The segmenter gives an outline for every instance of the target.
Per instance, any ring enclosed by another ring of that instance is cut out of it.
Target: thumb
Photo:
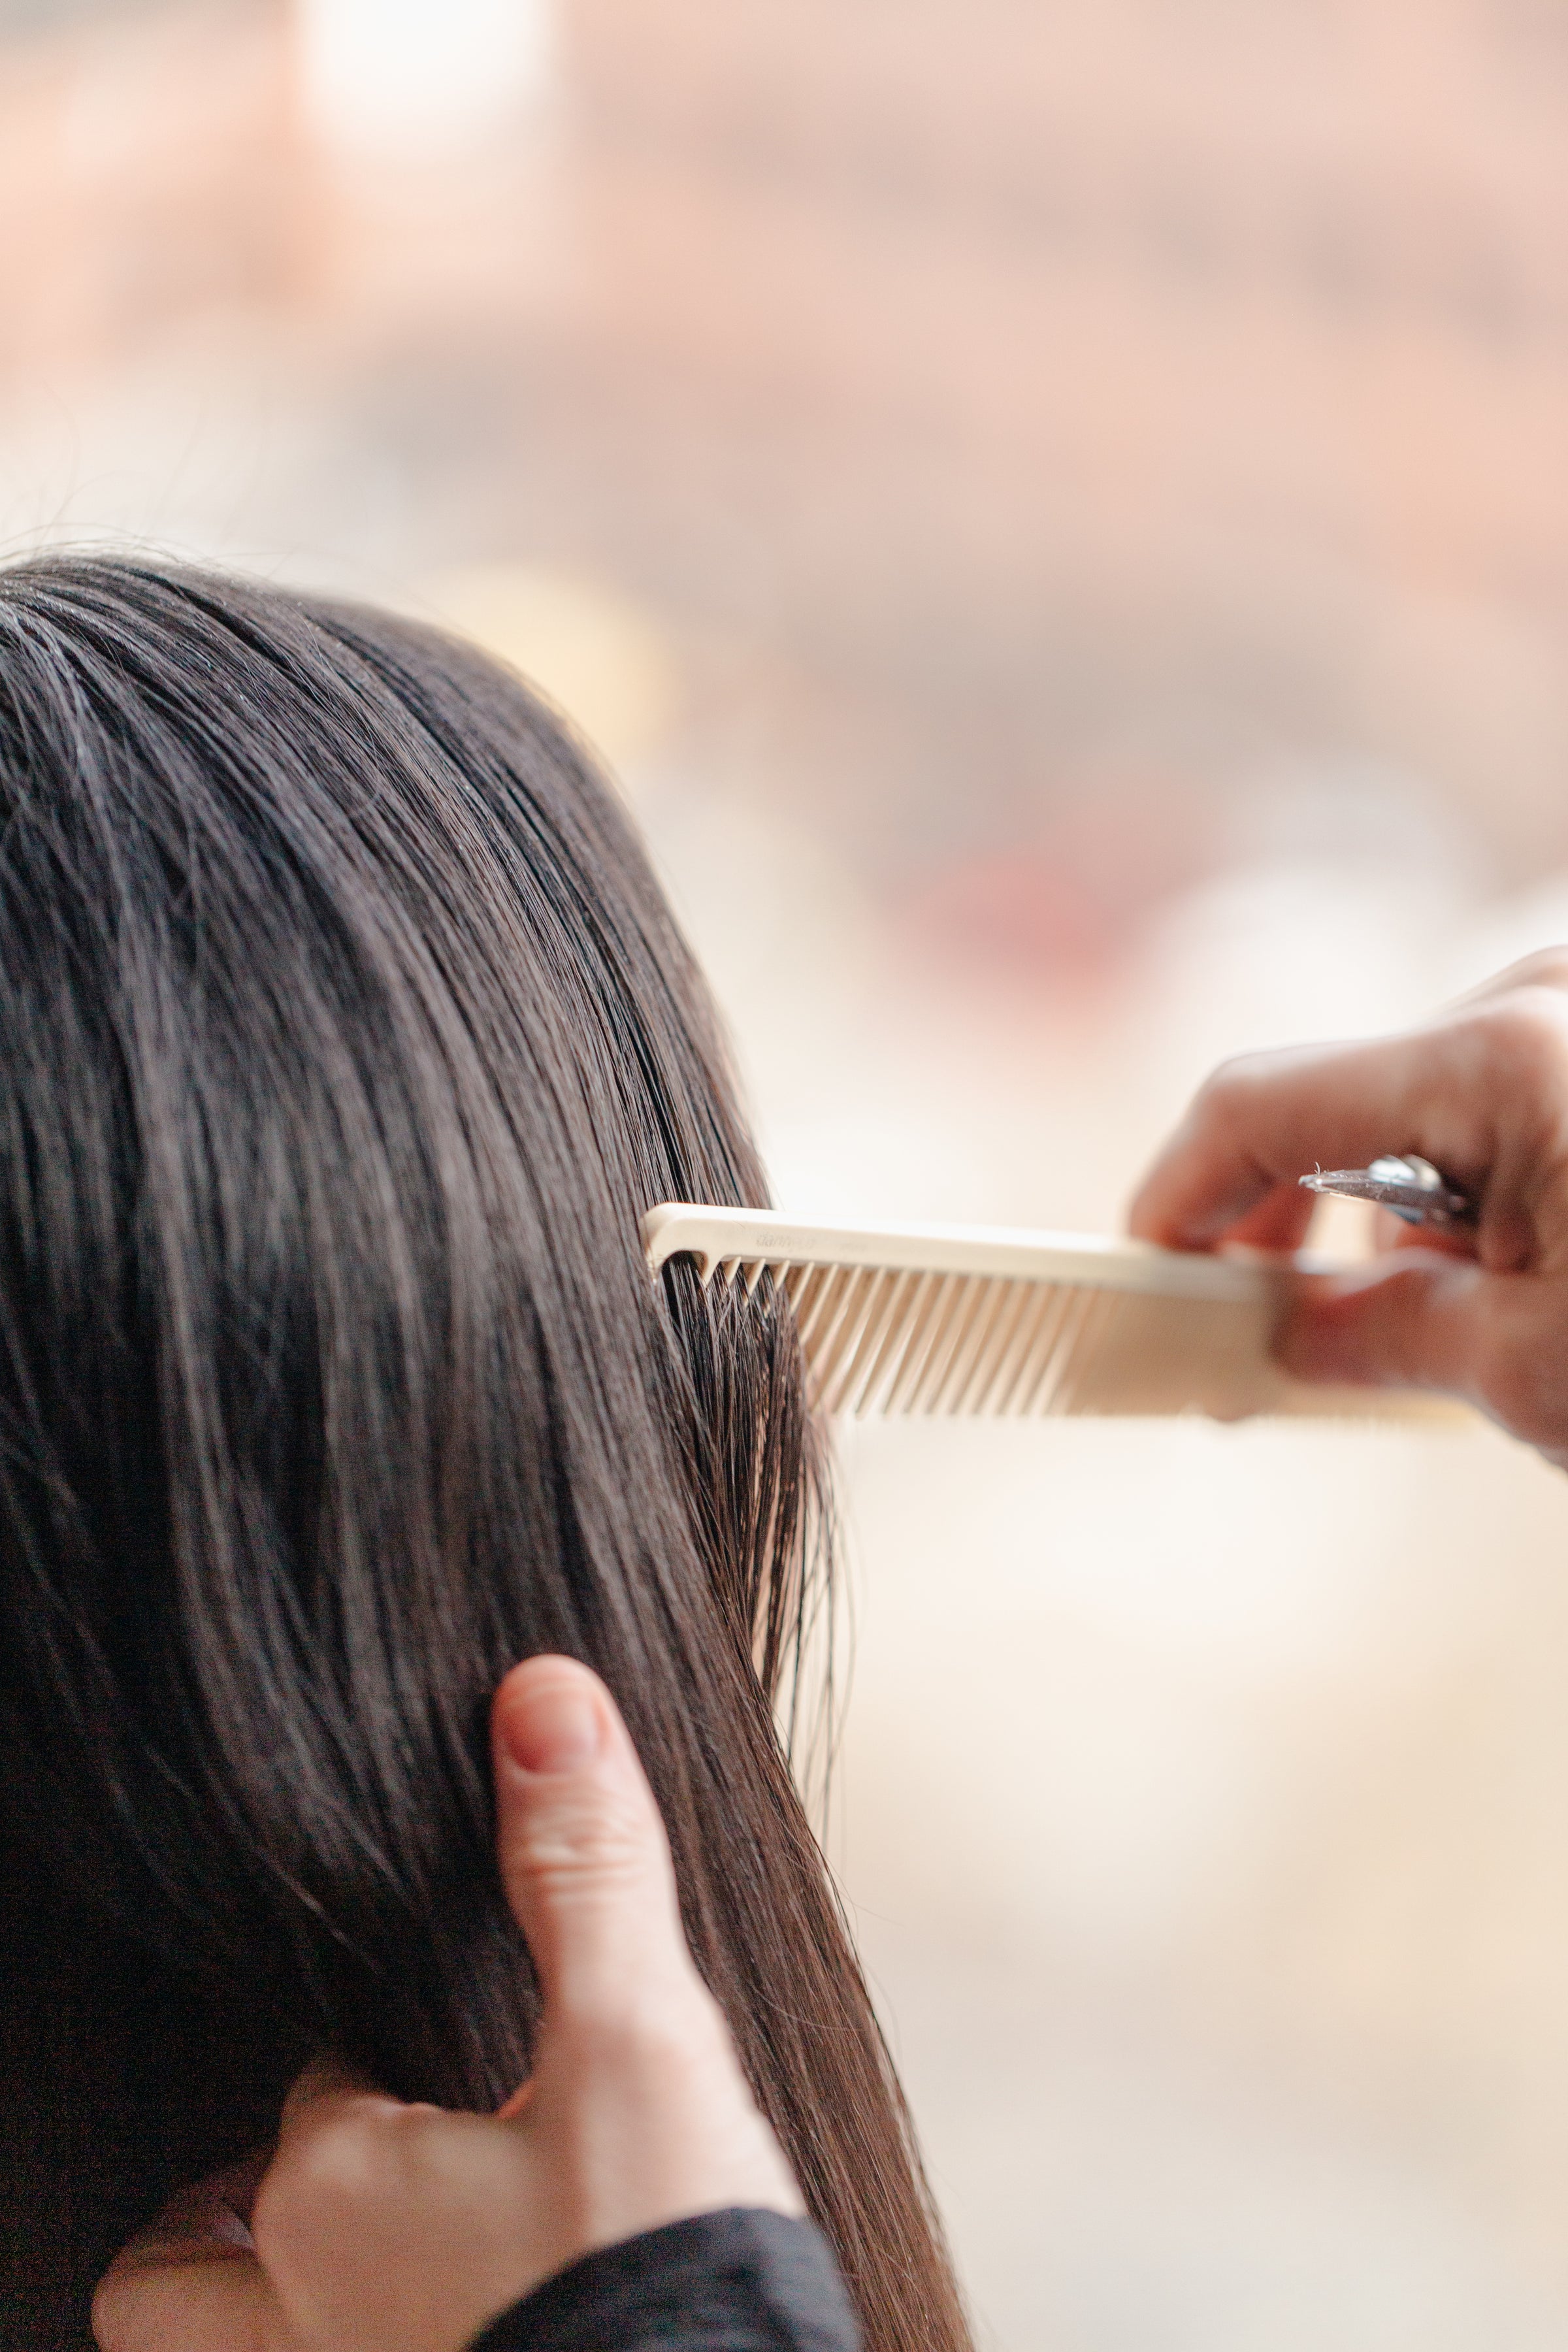
[[[498,1690],[491,1717],[500,1866],[506,1893],[539,1970],[547,2019],[616,2013],[665,1970],[697,1980],[681,1926],[668,1843],[657,1804],[609,1691],[588,1668],[566,1657],[541,1655],[512,1669]]]
[[[1363,1271],[1333,1276],[1302,1277],[1276,1342],[1276,1355],[1287,1370],[1304,1380],[1432,1389],[1467,1396],[1473,1389],[1486,1276],[1473,1262],[1436,1251],[1403,1248]]]

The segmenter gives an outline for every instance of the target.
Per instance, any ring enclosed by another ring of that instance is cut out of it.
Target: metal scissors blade
[[[1390,1211],[1407,1223],[1437,1227],[1474,1223],[1477,1211],[1467,1194],[1451,1184],[1433,1165],[1416,1155],[1380,1157],[1364,1169],[1313,1171],[1298,1179],[1300,1186],[1313,1192],[1371,1202]]]

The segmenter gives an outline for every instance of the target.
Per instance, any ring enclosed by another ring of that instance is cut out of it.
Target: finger
[[[339,2116],[356,2110],[375,2114],[401,2111],[401,2103],[376,2089],[366,2076],[335,2055],[322,2053],[311,2060],[297,2077],[285,2100],[279,2123],[279,2149],[290,2147]]]
[[[127,2244],[100,2283],[91,2312],[93,2336],[101,2352],[262,2352],[273,2341],[276,2310],[237,2202],[254,2195],[255,2171],[247,2167],[243,2175],[222,2176],[174,2198],[153,2225]]]
[[[1226,1234],[1226,1240],[1255,1248],[1275,1251],[1294,1251],[1302,1245],[1319,1203],[1316,1196],[1295,1183],[1273,1187],[1239,1217]]]
[[[1553,945],[1536,950],[1455,999],[1451,1011],[1484,1003],[1519,990],[1529,988],[1554,988],[1568,993],[1568,946]]]
[[[1148,1171],[1131,1205],[1128,1223],[1133,1235],[1171,1248],[1209,1248],[1297,1182],[1300,1175],[1323,1164],[1321,1138],[1304,1149],[1301,1137],[1321,1123],[1315,1115],[1321,1090],[1314,1083],[1321,1056],[1290,1054],[1226,1065],[1201,1089],[1181,1124]]]
[[[616,2011],[635,2000],[651,1977],[698,1983],[680,1923],[668,1843],[656,1803],[618,1712],[604,1685],[587,1668],[566,1657],[535,1657],[512,1670],[498,1691],[491,1718],[498,1815],[498,1852],[502,1881],[540,1974],[547,2015]]]
[[[385,2126],[429,2108],[416,2109],[375,2088],[364,2075],[334,2054],[321,2054],[310,2061],[293,2083],[284,2102],[273,2164],[256,2199],[252,2216],[265,2262],[274,2262],[279,2181],[318,2179],[322,2174],[341,2182],[345,2160],[352,2174],[369,2150],[384,2144]]]
[[[1568,1113],[1568,1005],[1561,990],[1537,987],[1508,995],[1408,1036],[1263,1056],[1227,1066],[1202,1090],[1184,1123],[1147,1176],[1130,1213],[1133,1233],[1172,1247],[1212,1248],[1277,1192],[1317,1166],[1362,1166],[1384,1153],[1414,1151],[1429,1160],[1480,1202],[1478,1245],[1484,1262],[1497,1271],[1528,1264],[1537,1241],[1537,1213],[1562,1220],[1561,1167]]]
[[[1373,1255],[1413,1251],[1424,1251],[1473,1261],[1478,1255],[1479,1234],[1475,1224],[1458,1223],[1447,1226],[1413,1224],[1389,1211],[1379,1208],[1373,1221]]]
[[[1303,1279],[1275,1345],[1279,1360],[1295,1376],[1310,1381],[1432,1389],[1464,1396],[1473,1394],[1488,1277],[1475,1265],[1437,1253],[1406,1252],[1343,1276]]]
[[[1392,1138],[1404,1135],[1419,1086],[1420,1053],[1403,1039],[1360,1046],[1303,1049],[1226,1065],[1202,1089],[1183,1125],[1149,1172],[1133,1203],[1130,1220],[1133,1233],[1171,1247],[1207,1247],[1225,1237],[1270,1197],[1297,1186],[1300,1176],[1323,1166],[1358,1166],[1397,1147]]]
[[[532,2103],[537,2094],[537,2081],[532,2075],[523,2082],[495,2112],[501,2120],[514,2120],[525,2113]]]
[[[122,2267],[119,2260],[100,2284],[92,2308],[92,2336],[100,2352],[265,2352],[278,2338],[278,2317],[265,2277],[255,2256],[233,2254],[225,2259],[213,2254]]]
[[[628,1735],[607,1690],[587,1668],[562,1657],[538,1657],[513,1670],[499,1690],[492,1716],[500,1864],[509,1895],[537,1963],[545,2001],[531,2099],[520,2128],[524,2137],[566,2110],[574,2142],[597,2147],[593,2242],[605,2242],[683,2214],[748,2202],[795,2214],[805,2210],[786,2159],[754,2101],[721,2011],[698,1973],[684,1938],[665,1827]]]

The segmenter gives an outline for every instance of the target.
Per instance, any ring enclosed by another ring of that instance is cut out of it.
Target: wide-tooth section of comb
[[[1256,1413],[1420,1417],[1455,1410],[1405,1392],[1321,1389],[1291,1381],[1270,1359],[1269,1339],[1279,1305],[1281,1269],[1274,1263],[1195,1257],[1097,1237],[963,1228],[826,1228],[766,1213],[668,1203],[649,1213],[642,1231],[651,1269],[682,1254],[696,1259],[701,1280],[755,1291],[766,1273],[794,1317],[815,1406],[829,1413],[1012,1416],[1204,1413],[1227,1420]]]

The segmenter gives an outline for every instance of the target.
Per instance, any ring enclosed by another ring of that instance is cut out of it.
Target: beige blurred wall
[[[1057,0],[689,7],[676,0],[557,0],[546,74],[507,139],[399,159],[333,152],[301,96],[300,19],[279,0],[70,11],[35,0],[6,54],[0,167],[17,235],[0,261],[10,373],[71,383],[188,320],[260,314],[306,339],[315,366],[395,381],[449,362],[448,406],[486,410],[468,455],[496,461],[488,507],[455,452],[388,455],[426,471],[455,539],[548,534],[563,558],[621,570],[696,622],[785,645],[868,725],[896,730],[937,853],[952,846],[941,776],[974,742],[992,772],[977,801],[999,846],[1089,789],[1097,758],[1204,764],[1280,736],[1343,740],[1416,770],[1516,877],[1561,837],[1554,789],[1565,730],[1557,639],[1568,583],[1559,435],[1568,358],[1561,127],[1568,46],[1551,0]],[[513,434],[493,412],[512,372]],[[858,797],[887,818],[874,772]]]

